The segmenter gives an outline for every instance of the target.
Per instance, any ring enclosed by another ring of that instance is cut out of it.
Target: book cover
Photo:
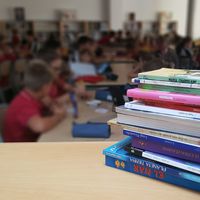
[[[164,139],[168,139],[179,142],[183,142],[195,145],[200,145],[200,138],[187,136],[178,134],[174,132],[167,131],[163,131],[158,129],[147,128],[135,126],[120,124],[122,126],[123,130],[126,130],[132,132],[136,132],[142,134],[158,137],[160,137]]]
[[[156,90],[170,92],[180,93],[187,94],[200,95],[200,91],[199,89],[191,88],[187,88],[172,86],[164,86],[160,85],[146,84],[141,84],[140,83],[139,88],[149,90]]]
[[[149,159],[141,158],[134,156],[130,155],[124,148],[131,143],[131,139],[126,137],[125,142],[121,141],[118,143],[109,147],[102,152],[105,156],[105,163],[106,165],[111,167],[129,172],[147,177],[157,180],[169,183],[186,188],[197,191],[200,191],[200,176],[197,175],[183,170],[172,167],[170,167],[167,165],[158,163]]]
[[[134,83],[139,85],[144,84],[158,85],[163,86],[170,86],[184,88],[189,88],[200,89],[200,84],[185,83],[175,82],[166,81],[152,80],[143,79],[139,78],[141,79],[137,78],[133,78],[132,81]]]
[[[175,69],[166,68],[162,68],[157,70],[152,71],[139,73],[138,76],[139,79],[147,79],[154,80],[167,81],[176,82],[187,83],[196,84],[200,84],[200,71],[198,70],[193,70]]]
[[[171,116],[163,114],[145,112],[128,109],[123,106],[118,106],[120,107],[116,107],[117,117],[117,121],[118,123],[130,125],[142,127],[155,129],[159,129],[159,130],[172,132],[183,135],[192,136],[200,138],[200,131],[199,133],[200,125],[200,120],[185,118],[186,117]]]
[[[130,136],[132,137],[132,146],[138,148],[149,151],[166,155],[178,158],[200,163],[200,146],[198,145],[192,145],[187,143],[174,141],[173,140],[165,139],[158,137],[151,136],[130,131],[124,130],[122,134]]]
[[[179,110],[170,109],[166,108],[152,106],[146,105],[143,102],[135,100],[135,101],[130,102],[126,102],[124,106],[129,109],[142,111],[146,112],[155,113],[165,114],[171,116],[171,115],[174,116],[184,117],[192,119],[200,119],[200,113],[190,112],[183,111]]]
[[[177,93],[168,92],[153,90],[146,90],[138,88],[134,88],[136,89],[129,89],[127,92],[127,96],[134,99],[135,100],[151,100],[164,102],[169,103],[167,102],[178,103],[184,105],[194,105],[199,106],[200,104],[200,96],[196,95],[183,94]]]
[[[129,152],[133,155],[145,158],[156,161],[157,162],[165,164],[171,166],[188,171],[196,174],[200,175],[200,164],[195,163],[186,161],[184,160],[178,159],[171,157],[160,154],[147,151],[146,151],[132,147],[128,147],[130,148],[127,148],[128,152]]]
[[[132,137],[132,146],[143,150],[154,152],[154,153],[158,153],[169,156],[176,158],[187,160],[193,162],[195,162],[200,163],[200,155],[199,153],[195,153],[191,151],[187,151],[179,149],[172,147],[169,145],[163,145],[159,143],[147,141],[147,140],[142,139],[134,137]]]

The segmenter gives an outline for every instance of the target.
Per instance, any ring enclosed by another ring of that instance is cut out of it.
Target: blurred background
[[[0,96],[1,130],[5,112],[13,100],[24,88],[23,77],[29,62],[37,57],[46,61],[53,60],[52,53],[62,60],[62,71],[59,75],[63,75],[65,83],[69,84],[76,91],[74,96],[69,93],[66,103],[67,118],[51,130],[41,136],[39,141],[62,141],[119,140],[121,136],[119,129],[99,138],[92,135],[82,138],[72,135],[76,124],[101,123],[105,123],[109,120],[115,118],[114,106],[121,105],[127,100],[125,96],[127,88],[137,87],[131,84],[131,79],[137,76],[139,72],[147,71],[162,68],[162,67],[199,70],[200,66],[200,1],[196,0],[56,0],[9,0],[0,2]],[[91,132],[96,129],[90,127]],[[50,59],[45,59],[49,55]]]

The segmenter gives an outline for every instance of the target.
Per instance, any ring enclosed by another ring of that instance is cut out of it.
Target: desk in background
[[[113,108],[112,103],[104,102],[99,106],[102,108],[108,109],[108,112],[103,114],[95,112],[95,108],[93,108],[89,106],[83,101],[79,101],[78,105],[79,109],[79,117],[76,121],[70,113],[67,117],[67,118],[54,128],[46,133],[45,133],[40,137],[39,142],[52,142],[73,141],[103,141],[107,140],[110,141],[117,141],[123,138],[124,138],[123,134],[111,134],[111,137],[107,139],[89,138],[76,138],[72,137],[72,125],[74,121],[81,123],[88,122],[86,121],[106,122],[111,119],[115,117],[116,117],[116,115],[112,110]]]
[[[104,157],[102,154],[102,150],[113,143],[107,142],[89,142],[82,143],[79,142],[75,143],[42,143],[8,144],[0,144],[0,158],[1,162],[0,169],[0,198],[3,200],[85,200],[106,200],[110,199],[117,200],[134,200],[132,199],[145,200],[199,200],[200,197],[198,193],[181,188],[137,175],[107,167],[104,164]]]

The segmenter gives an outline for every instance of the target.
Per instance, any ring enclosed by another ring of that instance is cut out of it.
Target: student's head
[[[34,40],[34,35],[33,31],[29,30],[28,32],[27,30],[26,36],[27,34],[27,39],[30,43],[31,42]]]
[[[86,49],[84,49],[80,51],[80,61],[84,63],[91,63],[92,61],[92,57],[90,51]]]
[[[83,36],[79,37],[79,38],[77,42],[77,48],[80,50],[84,49],[88,49],[90,47],[91,39],[87,36]]]
[[[45,61],[45,62],[49,64],[49,66],[51,69],[55,77],[55,78],[59,77],[59,74],[60,76],[62,70],[63,62],[62,58],[57,54],[56,50],[52,49],[45,49],[41,52],[40,53],[39,58],[40,58]]]
[[[66,65],[64,65],[63,59],[61,57],[56,51],[57,50],[51,49],[46,49],[41,52],[39,57],[47,63],[48,63],[49,66],[54,76],[54,78],[55,80],[60,78],[61,75],[64,75],[68,79],[71,74],[71,72],[68,66]]]
[[[133,12],[129,14],[129,20],[131,21],[135,21],[135,12],[134,14]]]
[[[35,59],[30,62],[26,70],[24,78],[24,84],[26,88],[32,92],[36,93],[38,96],[38,97],[42,98],[48,95],[49,91],[53,78],[52,72],[49,69],[48,65],[44,61],[37,59]]]
[[[116,36],[116,32],[113,30],[112,29],[109,33],[109,35],[112,39],[113,38]]]
[[[117,33],[117,37],[120,38],[124,37],[123,36],[123,31],[121,30],[120,29]]]
[[[187,48],[188,49],[192,49],[192,44],[193,46],[192,39],[190,37],[186,37],[182,39],[179,43],[176,48],[177,53],[179,54],[180,53],[182,49]]]

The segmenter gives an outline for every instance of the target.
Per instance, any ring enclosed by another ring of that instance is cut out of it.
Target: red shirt
[[[58,80],[60,81],[54,81],[51,86],[50,90],[49,95],[52,99],[55,99],[65,94],[66,93],[64,87],[65,81],[62,79]]]
[[[42,111],[43,107],[41,102],[34,98],[28,91],[24,90],[13,100],[8,109],[5,115],[4,126],[3,134],[3,138],[5,142],[33,142],[37,141],[37,140],[40,135],[39,133],[35,133],[29,129],[27,125],[29,120],[34,116],[41,115],[42,115]]]

